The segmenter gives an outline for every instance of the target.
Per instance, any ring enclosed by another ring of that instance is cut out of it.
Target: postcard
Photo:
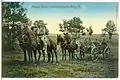
[[[118,78],[118,21],[118,2],[4,2],[3,0],[2,5],[2,77],[5,78]]]

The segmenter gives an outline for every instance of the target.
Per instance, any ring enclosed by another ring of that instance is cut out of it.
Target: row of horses
[[[41,55],[42,53],[43,55],[43,59],[44,63],[46,59],[45,55],[47,54],[48,58],[47,56],[47,62],[53,62],[55,57],[55,62],[58,62],[58,58],[57,45],[61,45],[60,46],[60,47],[62,51],[62,60],[66,60],[67,54],[67,50],[69,54],[69,60],[71,60],[75,59],[75,53],[76,55],[75,51],[78,51],[81,58],[84,58],[85,57],[85,53],[90,53],[90,55],[94,55],[95,58],[97,54],[102,53],[103,55],[103,57],[106,53],[109,54],[110,52],[110,48],[107,47],[102,51],[101,47],[95,47],[95,45],[89,47],[87,46],[82,45],[82,42],[80,46],[76,43],[74,39],[71,40],[70,43],[66,43],[66,41],[64,37],[60,35],[57,35],[57,44],[53,40],[46,36],[36,36],[36,34],[30,30],[30,33],[29,31],[25,31],[23,32],[22,30],[17,32],[18,34],[16,35],[18,39],[19,43],[20,46],[24,53],[24,62],[29,61],[29,63],[33,62],[34,61],[36,63],[40,61]],[[38,56],[37,57],[37,52],[40,55]],[[27,57],[28,54],[28,59]]]
[[[33,31],[29,30],[30,31],[25,31],[19,30],[18,32],[17,30],[17,34],[16,36],[19,42],[19,44],[21,48],[24,53],[24,62],[29,61],[27,62],[32,63],[34,61],[36,63],[40,61],[41,55],[42,53],[43,55],[43,59],[44,63],[46,59],[45,58],[45,54],[49,55],[48,56],[48,58],[47,62],[53,62],[54,58],[54,56],[55,54],[56,62],[58,62],[58,56],[56,50],[57,52],[57,45],[54,41],[47,37],[41,36],[43,37],[39,36],[40,37],[36,36],[36,35]],[[44,41],[44,40],[46,40],[46,45]],[[40,56],[37,56],[37,52],[39,55]],[[45,48],[46,46],[47,48],[47,49]]]
[[[69,60],[72,59],[72,60],[76,58],[75,57],[78,59],[80,59],[81,57],[81,59],[85,58],[85,55],[89,54],[91,59],[93,60],[94,59],[98,59],[99,55],[102,54],[103,58],[104,59],[109,57],[110,53],[111,53],[110,48],[108,44],[104,42],[105,43],[101,42],[101,43],[97,41],[92,42],[90,41],[85,41],[81,42],[81,41],[78,43],[76,43],[76,38],[74,41],[73,39],[73,43],[71,40],[71,43],[67,44],[64,37],[60,35],[57,35],[57,44],[60,44],[61,50],[62,48],[62,52],[63,56],[62,54],[62,60],[64,60],[65,59],[66,61],[66,51],[68,51],[69,55]]]

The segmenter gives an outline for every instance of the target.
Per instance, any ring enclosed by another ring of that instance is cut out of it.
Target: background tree
[[[77,33],[81,32],[82,33],[85,28],[85,27],[82,26],[83,22],[79,17],[73,17],[72,19],[68,20],[68,21],[64,19],[62,24],[59,24],[60,31],[59,29],[59,31],[63,32],[68,31],[69,33],[73,33],[71,32]]]
[[[4,40],[8,40],[6,41],[11,44],[14,42],[14,36],[16,32],[15,31],[19,29],[17,28],[22,26],[18,26],[18,22],[21,23],[25,23],[29,20],[28,19],[26,15],[26,10],[27,9],[23,8],[22,4],[23,6],[23,3],[17,2],[3,2],[2,5],[2,33],[3,33],[2,37],[6,39]]]
[[[109,20],[106,24],[106,28],[102,29],[104,31],[108,33],[109,37],[109,39],[111,39],[113,34],[115,34],[113,33],[117,31],[115,24],[113,20]]]
[[[90,28],[86,28],[86,32],[87,31],[89,36],[92,36],[93,32],[92,26],[88,27]]]

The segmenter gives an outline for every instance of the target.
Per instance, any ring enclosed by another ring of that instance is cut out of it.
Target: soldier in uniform
[[[105,38],[103,38],[101,44],[101,46],[105,46],[104,47],[108,46],[107,42]]]
[[[97,48],[100,44],[97,38],[94,43]]]
[[[105,48],[108,46],[108,43],[107,43],[105,38],[103,38],[101,44],[101,52],[103,53]]]
[[[92,45],[92,41],[91,38],[88,38],[88,45],[91,46]]]
[[[68,45],[69,43],[70,45],[71,40],[71,36],[67,33],[64,33],[64,37]]]

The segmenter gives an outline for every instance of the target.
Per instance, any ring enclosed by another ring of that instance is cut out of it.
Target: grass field
[[[107,77],[106,78],[110,77],[113,78],[118,77],[118,36],[114,35],[116,36],[113,36],[111,42],[110,40],[111,52],[112,50],[111,54],[113,55],[110,59],[106,60],[101,60],[103,59],[96,61],[84,60],[80,60],[68,61],[68,58],[66,61],[62,61],[61,58],[61,51],[57,51],[59,55],[59,64],[55,65],[57,64],[47,63],[48,62],[44,63],[42,62],[42,58],[39,64],[29,64],[22,62],[23,58],[23,53],[21,53],[17,51],[2,52],[2,76],[5,77],[33,77],[44,78],[59,77],[63,77],[68,78],[72,77],[77,78],[92,78],[94,77],[103,78]],[[56,41],[56,34],[52,34],[48,36],[55,41]],[[98,38],[101,39],[101,36],[99,35],[94,35],[93,34],[92,39]],[[80,40],[84,40],[84,37],[81,37]]]

